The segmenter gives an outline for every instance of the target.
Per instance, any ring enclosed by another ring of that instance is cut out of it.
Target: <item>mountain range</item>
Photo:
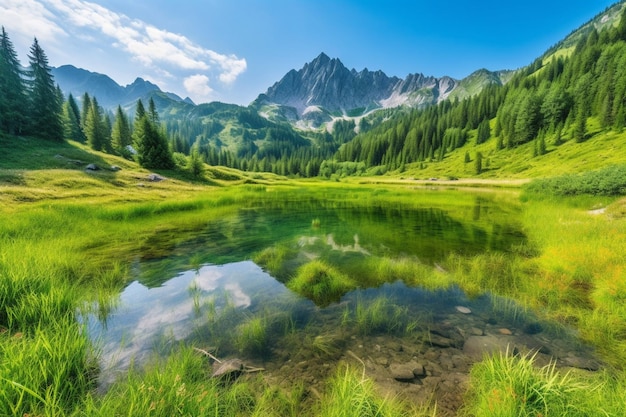
[[[285,76],[257,98],[252,104],[261,114],[273,120],[287,120],[294,123],[301,128],[317,128],[335,118],[359,117],[378,109],[404,106],[417,108],[438,103],[454,95],[463,98],[470,94],[468,86],[479,83],[478,91],[486,85],[493,83],[502,85],[509,78],[511,71],[492,72],[482,69],[463,80],[457,80],[446,76],[439,78],[418,73],[410,74],[404,79],[388,75],[381,71],[370,71],[366,68],[358,72],[354,69],[348,70],[338,58],[332,59],[322,52],[319,56],[299,70],[290,70]]]
[[[283,78],[257,97],[249,106],[267,119],[277,122],[288,122],[302,129],[316,129],[336,119],[359,118],[375,110],[400,107],[422,107],[437,103],[450,97],[464,98],[477,93],[485,86],[491,84],[504,84],[514,71],[492,72],[484,69],[477,71],[463,80],[457,80],[446,76],[438,78],[417,73],[408,75],[405,79],[394,76],[389,76],[382,71],[370,71],[366,68],[358,72],[354,69],[348,70],[338,58],[331,58],[322,53],[299,70],[290,70]],[[138,99],[146,100],[157,95],[161,103],[160,112],[183,104],[195,106],[190,98],[183,99],[174,93],[164,92],[156,85],[141,78],[126,86],[121,86],[108,76],[69,65],[64,65],[51,70],[55,80],[65,95],[71,94],[78,99],[85,93],[97,98],[100,105],[111,110],[119,105],[131,110]]]
[[[77,100],[86,92],[97,99],[100,105],[112,111],[118,104],[132,114],[137,100],[153,98],[163,121],[176,124],[194,125],[179,133],[190,143],[200,140],[221,150],[229,150],[238,155],[249,151],[251,146],[262,146],[262,141],[278,138],[268,134],[270,129],[291,129],[290,137],[306,137],[332,131],[339,121],[342,129],[353,129],[353,134],[337,139],[337,144],[350,140],[363,124],[370,129],[386,119],[392,111],[426,107],[450,99],[463,99],[476,95],[488,86],[505,84],[521,70],[492,71],[482,68],[460,80],[445,76],[439,78],[418,73],[409,74],[404,78],[388,75],[381,71],[348,69],[340,60],[322,53],[301,68],[289,70],[282,78],[263,92],[248,106],[219,103],[194,104],[188,97],[184,99],[175,94],[163,91],[156,85],[140,78],[123,87],[107,76],[69,65],[53,68],[53,76],[65,95],[72,93]],[[595,28],[599,30],[618,23],[624,3],[618,3],[575,30],[567,37],[547,50],[539,59],[548,62],[554,57],[569,56],[578,42]]]
[[[105,108],[112,109],[120,105],[124,107],[135,104],[138,99],[148,99],[152,94],[163,93],[161,89],[156,85],[139,77],[132,83],[125,86],[121,86],[108,76],[100,73],[93,72],[70,65],[65,65],[51,69],[56,82],[61,88],[65,95],[71,94],[78,99],[87,92],[91,97],[96,97],[100,105]],[[164,93],[171,101],[184,102],[194,104],[190,98],[183,99],[173,93]]]

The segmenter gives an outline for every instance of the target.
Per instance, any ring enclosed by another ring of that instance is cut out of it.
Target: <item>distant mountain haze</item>
[[[134,82],[126,86],[121,86],[108,76],[72,66],[73,65],[63,65],[62,67],[52,68],[52,73],[56,82],[61,88],[65,95],[71,94],[78,99],[85,93],[97,98],[100,105],[106,108],[112,109],[119,105],[126,106],[133,104],[139,99],[144,98],[148,98],[155,93],[162,93],[162,90],[156,85],[141,78],[136,78]],[[165,93],[171,100],[190,103],[194,104],[189,98],[183,99],[173,93]]]

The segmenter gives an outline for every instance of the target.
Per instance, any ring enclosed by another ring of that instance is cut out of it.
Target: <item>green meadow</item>
[[[115,308],[114,299],[129,282],[132,259],[164,257],[172,246],[190,239],[208,222],[217,221],[250,202],[284,205],[286,211],[309,199],[375,210],[385,207],[418,208],[414,185],[394,184],[385,185],[293,180],[269,174],[248,174],[224,168],[209,168],[202,179],[190,179],[173,172],[161,172],[167,181],[150,182],[148,173],[119,158],[92,153],[74,144],[44,145],[28,170],[18,169],[14,153],[2,162],[0,182],[0,415],[16,416],[219,415],[248,416],[437,416],[437,404],[429,403],[419,407],[382,392],[365,374],[358,361],[336,364],[321,390],[311,391],[301,383],[281,385],[263,378],[263,372],[251,373],[229,384],[213,378],[205,357],[183,343],[174,346],[165,358],[157,356],[146,366],[132,366],[104,392],[97,388],[99,347],[92,343],[79,315],[94,314],[104,320]],[[523,188],[516,185],[482,191],[509,207],[526,239],[507,252],[452,253],[434,263],[412,257],[376,254],[339,265],[329,259],[296,262],[288,246],[267,244],[254,260],[293,291],[323,306],[337,302],[342,295],[363,283],[373,286],[395,281],[433,290],[458,287],[470,295],[490,294],[516,301],[515,305],[502,304],[502,312],[514,316],[528,311],[558,326],[574,328],[582,341],[593,345],[605,365],[601,371],[590,373],[534,363],[532,355],[486,357],[470,370],[470,383],[459,414],[470,416],[619,416],[626,403],[626,375],[622,366],[626,359],[626,203],[611,193],[542,193],[551,183]],[[420,326],[399,307],[382,298],[345,307],[340,327],[365,335],[380,333],[402,335]],[[296,325],[280,315],[267,312],[248,316],[232,332],[228,345],[242,354],[267,355],[272,336],[297,337]],[[426,197],[432,208],[462,206],[471,195],[442,188]],[[318,357],[333,358],[341,347],[325,335],[311,336],[310,345]],[[73,166],[74,160],[120,166],[122,171],[86,172]],[[228,317],[228,309],[209,313],[217,330]],[[447,225],[476,214],[459,211],[441,224]],[[314,216],[308,222],[313,231],[324,227],[324,217]],[[568,178],[568,185],[590,184],[594,178]],[[337,245],[351,244],[352,236],[337,236]],[[364,234],[381,235],[374,225],[364,226]],[[189,270],[204,262],[201,258],[187,262]]]

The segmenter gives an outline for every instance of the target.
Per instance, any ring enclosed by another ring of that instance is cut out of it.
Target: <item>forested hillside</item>
[[[447,153],[465,146],[470,137],[475,145],[492,140],[496,151],[510,149],[534,141],[533,156],[544,154],[548,145],[558,146],[565,141],[584,142],[591,136],[587,126],[592,122],[604,130],[622,131],[626,123],[626,12],[622,12],[620,23],[601,31],[594,29],[588,31],[570,51],[559,49],[519,71],[505,86],[491,85],[469,100],[444,102],[439,105],[398,116],[342,146],[335,156],[338,162],[361,162],[365,167],[384,166],[386,170],[404,169],[406,164],[436,161],[445,162]],[[341,169],[341,164],[335,164],[336,169]]]

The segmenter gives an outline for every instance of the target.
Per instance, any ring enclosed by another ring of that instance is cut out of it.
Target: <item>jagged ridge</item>
[[[338,58],[329,58],[324,52],[300,70],[291,70],[285,76],[257,98],[251,105],[267,117],[302,122],[300,126],[316,127],[337,117],[350,116],[359,116],[378,108],[388,108],[402,106],[421,107],[437,103],[447,98],[459,86],[460,81],[446,76],[439,78],[418,73],[409,75],[404,79],[388,76],[382,71],[370,71],[366,68],[359,72],[347,69]],[[484,80],[502,83],[499,73],[488,73],[492,76]]]

